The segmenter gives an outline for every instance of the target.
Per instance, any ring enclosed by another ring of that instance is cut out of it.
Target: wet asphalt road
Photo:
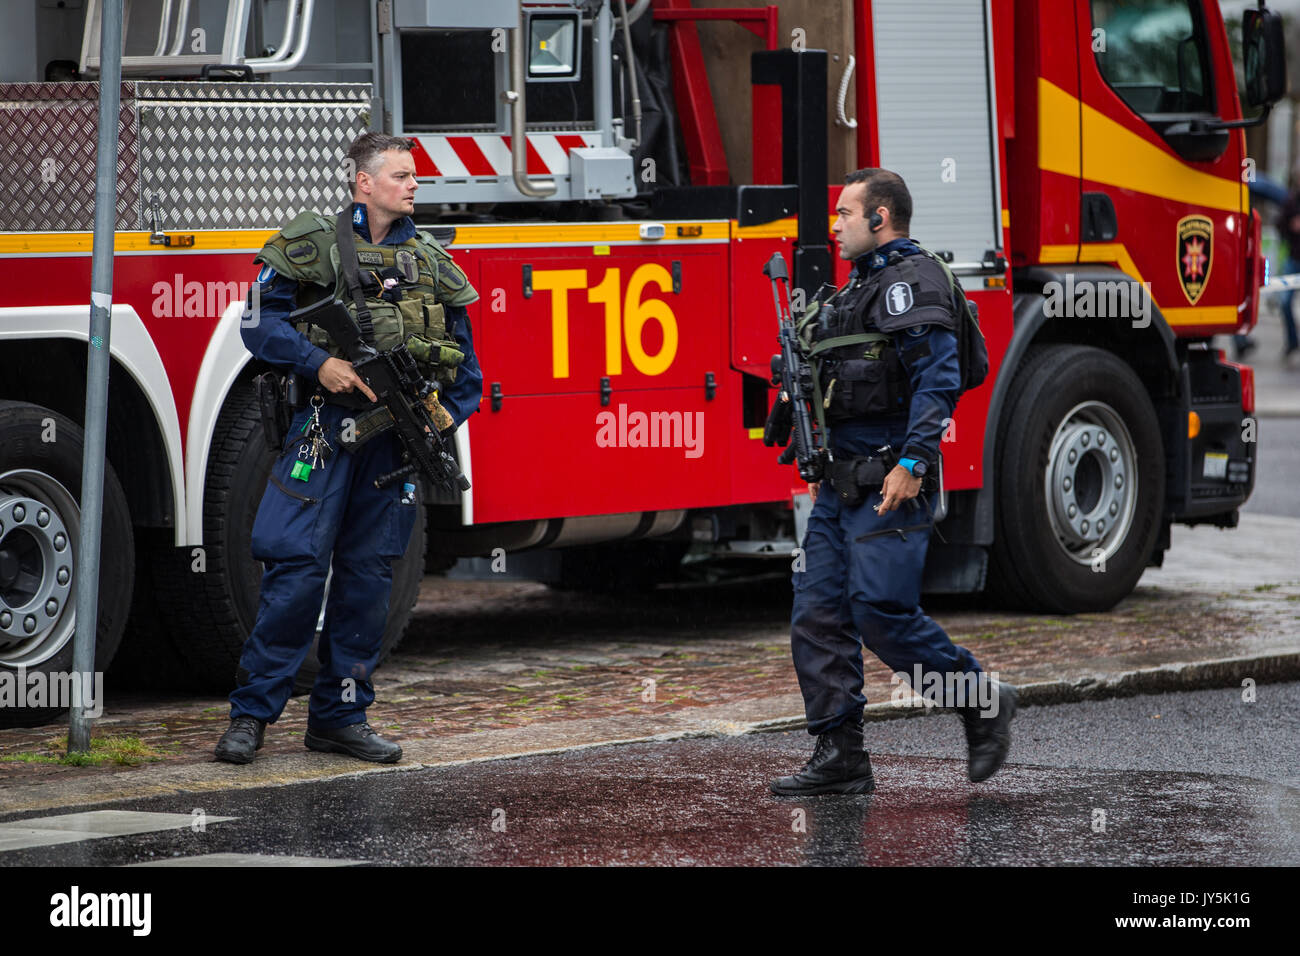
[[[260,853],[386,864],[551,865],[618,864],[863,865],[1295,865],[1300,863],[1300,748],[1296,747],[1300,684],[1260,685],[1254,703],[1245,703],[1239,690],[1212,690],[1022,710],[1013,725],[1013,748],[1008,765],[985,785],[968,784],[960,723],[950,714],[872,723],[867,730],[879,790],[871,796],[779,799],[767,795],[766,780],[801,765],[812,740],[802,732],[654,742],[273,788],[130,801],[111,808],[234,817],[198,833],[183,829],[0,853],[0,865],[118,865],[216,853]]]
[[[1255,488],[1242,510],[1253,513],[1300,517],[1300,498],[1295,493],[1294,476],[1300,473],[1300,417],[1273,417],[1261,419],[1259,427],[1259,461]]]

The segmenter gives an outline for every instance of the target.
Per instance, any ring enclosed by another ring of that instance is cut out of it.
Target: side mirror
[[[1242,47],[1246,79],[1245,90],[1248,105],[1254,107],[1272,105],[1286,93],[1287,80],[1285,59],[1286,55],[1281,15],[1267,8],[1244,10],[1242,25]]]

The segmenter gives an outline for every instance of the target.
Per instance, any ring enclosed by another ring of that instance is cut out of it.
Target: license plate
[[[1204,455],[1203,472],[1203,478],[1225,479],[1229,457],[1226,453],[1208,453]]]

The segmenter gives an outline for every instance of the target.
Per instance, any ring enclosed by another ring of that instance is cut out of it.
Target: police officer
[[[340,435],[376,398],[330,338],[317,327],[295,327],[286,320],[292,310],[332,294],[357,312],[345,285],[334,216],[302,213],[270,240],[254,260],[264,265],[259,275],[260,313],[242,327],[243,342],[256,358],[302,377],[309,402],[295,414],[287,443],[274,467],[252,529],[252,553],[265,564],[258,619],[243,649],[231,702],[231,724],[214,751],[218,760],[248,764],[263,741],[266,725],[277,721],[290,695],[297,672],[312,644],[328,572],[333,571],[318,652],[321,667],[309,700],[306,748],[385,763],[401,759],[401,746],[378,735],[366,722],[366,709],[375,699],[371,681],[388,615],[393,561],[405,552],[418,513],[413,484],[374,488],[374,479],[401,466],[401,443],[391,429],[349,451],[341,447]],[[353,193],[349,209],[357,266],[378,349],[405,342],[429,378],[440,384],[440,406],[430,408],[447,436],[478,407],[482,381],[465,306],[478,298],[465,276],[429,233],[418,232],[411,218],[417,185],[409,140],[368,132],[355,139],[347,154]],[[333,449],[305,468],[299,445],[309,435],[320,434]]]
[[[871,792],[875,783],[863,738],[863,645],[914,683],[918,665],[928,686],[945,689],[940,704],[956,708],[966,723],[971,781],[985,780],[1001,766],[1009,745],[1009,724],[1016,707],[1015,689],[987,678],[970,652],[959,646],[917,606],[931,523],[919,497],[924,477],[935,470],[945,419],[950,418],[961,388],[956,322],[966,320],[945,269],[908,238],[913,203],[902,178],[886,169],[862,169],[848,175],[838,200],[834,230],[841,257],[854,263],[850,278],[813,320],[815,343],[807,349],[817,370],[832,460],[822,482],[809,488],[815,501],[803,543],[804,565],[793,577],[792,656],[804,700],[809,733],[818,738],[812,757],[800,772],[771,781],[777,795]]]

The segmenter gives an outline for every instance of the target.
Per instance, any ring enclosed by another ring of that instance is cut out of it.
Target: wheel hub
[[[1067,428],[1062,446],[1056,457],[1051,480],[1054,493],[1052,502],[1059,525],[1074,546],[1097,542],[1104,538],[1107,525],[1113,525],[1119,516],[1127,479],[1127,465],[1110,431],[1100,426],[1076,423]]]
[[[1053,438],[1046,476],[1049,516],[1053,530],[1064,549],[1077,561],[1089,562],[1105,558],[1118,549],[1128,531],[1136,504],[1136,455],[1126,424],[1110,406],[1100,402],[1089,402],[1075,408],[1067,415]]]
[[[0,647],[28,641],[53,627],[66,607],[72,587],[73,565],[70,536],[58,513],[44,502],[18,494],[0,492]]]

